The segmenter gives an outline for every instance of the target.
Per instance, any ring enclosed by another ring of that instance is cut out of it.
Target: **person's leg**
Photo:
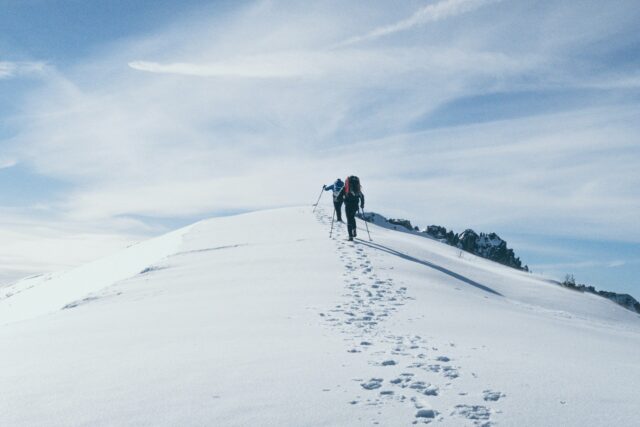
[[[336,214],[337,221],[342,222],[341,210],[342,206],[342,202],[340,201],[334,201],[334,207]]]
[[[345,208],[347,217],[347,222],[349,237],[351,238],[355,236],[355,230],[356,226],[355,217],[356,209],[345,204]]]

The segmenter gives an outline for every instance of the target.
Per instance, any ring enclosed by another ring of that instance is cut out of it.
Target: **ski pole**
[[[332,238],[332,233],[334,221],[334,218],[336,213],[335,209],[334,209],[332,217],[331,227],[330,234],[330,238]]]
[[[368,227],[367,221],[364,214],[364,210],[361,208],[360,207],[362,214],[362,218],[365,223],[365,225],[369,238],[370,241],[372,241]]]
[[[317,206],[324,191],[325,187],[323,185],[323,188],[322,188],[319,196],[317,202],[312,206],[314,206],[314,210],[313,208],[312,212],[315,212],[315,210]]]

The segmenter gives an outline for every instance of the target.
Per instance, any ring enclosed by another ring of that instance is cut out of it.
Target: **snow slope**
[[[0,291],[0,426],[192,425],[269,426],[406,425],[429,423],[445,426],[475,425],[534,426],[638,426],[640,367],[640,317],[606,299],[561,288],[543,279],[473,256],[431,239],[369,225],[374,241],[346,242],[343,224],[337,224],[333,239],[328,238],[331,211],[328,206],[312,213],[310,208],[288,208],[208,220],[131,247],[115,255],[68,272],[26,279]]]

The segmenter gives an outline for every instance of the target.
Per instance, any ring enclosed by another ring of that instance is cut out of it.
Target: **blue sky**
[[[28,274],[74,265],[199,218],[270,207],[308,203],[321,184],[351,173],[362,176],[370,208],[388,216],[403,216],[421,225],[438,224],[461,231],[465,228],[498,232],[534,270],[557,278],[572,272],[578,281],[640,297],[640,171],[640,33],[640,7],[636,1],[601,2],[466,0],[336,2],[250,1],[104,1],[2,0],[0,20],[0,216],[3,247],[0,251],[0,283]]]
[[[78,61],[103,45],[140,34],[148,33],[205,8],[210,8],[213,13],[230,6],[230,1],[221,1],[185,0],[178,2],[167,0],[114,0],[89,2],[80,0],[3,0],[1,3],[3,11],[0,21],[3,32],[1,46],[5,54],[11,59],[22,60],[46,58],[60,66]]]

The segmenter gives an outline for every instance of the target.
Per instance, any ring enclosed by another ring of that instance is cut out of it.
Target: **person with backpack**
[[[333,190],[333,201],[337,219],[338,222],[342,222],[342,217],[341,215],[343,200],[338,197],[340,193],[344,186],[343,181],[338,177],[335,182],[328,186],[323,184],[323,190],[328,191]]]
[[[344,201],[347,220],[347,225],[349,236],[349,241],[352,241],[357,234],[355,216],[358,210],[358,207],[364,209],[364,204],[365,200],[362,192],[359,178],[356,176],[350,176],[346,178],[344,186],[337,197],[342,201]]]

